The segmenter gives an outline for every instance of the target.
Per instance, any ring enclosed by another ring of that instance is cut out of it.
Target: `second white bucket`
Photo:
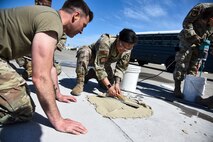
[[[135,92],[136,88],[139,75],[140,71],[141,73],[141,68],[140,66],[132,65],[130,64],[127,69],[124,75],[123,79],[121,83],[121,89],[126,90],[124,91],[128,91]]]
[[[184,84],[183,92],[184,96],[184,99],[191,102],[195,102],[196,97],[198,96],[202,96],[204,95],[206,80],[206,78],[202,77],[198,77],[191,75],[186,75],[185,81]]]

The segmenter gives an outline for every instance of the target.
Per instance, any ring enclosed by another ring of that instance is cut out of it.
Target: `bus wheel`
[[[140,66],[144,66],[142,65],[146,64],[146,62],[141,60],[137,60],[137,61]]]
[[[173,70],[174,72],[176,62],[175,61],[175,56],[170,56],[166,61],[165,65],[166,67],[167,72],[173,73]]]

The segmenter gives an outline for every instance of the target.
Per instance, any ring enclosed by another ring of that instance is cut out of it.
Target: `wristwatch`
[[[110,85],[109,83],[107,86],[108,89],[112,87],[111,83]]]

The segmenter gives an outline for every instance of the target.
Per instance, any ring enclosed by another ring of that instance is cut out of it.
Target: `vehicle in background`
[[[180,31],[181,30],[176,30],[172,31],[166,31],[146,32],[140,32],[136,33],[138,37],[138,42],[134,47],[131,53],[131,57],[130,61],[132,62],[137,61],[140,66],[142,66],[145,64],[151,63],[158,64],[164,64],[168,72],[173,72],[175,68],[175,55],[176,53],[179,49],[179,41],[178,37],[177,37]],[[209,54],[207,61],[205,65],[204,71],[211,72],[213,72],[213,65],[210,63],[213,63],[213,56]]]

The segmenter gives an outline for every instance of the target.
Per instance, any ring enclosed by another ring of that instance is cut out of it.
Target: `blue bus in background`
[[[138,32],[136,33],[138,37],[138,42],[134,47],[131,53],[131,57],[130,61],[135,62],[133,61],[137,61],[140,66],[142,66],[145,64],[151,63],[158,64],[164,64],[167,71],[169,72],[173,72],[175,67],[175,55],[178,50],[179,50],[179,41],[178,37],[177,37],[180,31],[181,30],[175,30],[171,31],[166,31],[146,32]],[[204,71],[213,73],[213,55],[209,55],[205,64],[205,66]]]

